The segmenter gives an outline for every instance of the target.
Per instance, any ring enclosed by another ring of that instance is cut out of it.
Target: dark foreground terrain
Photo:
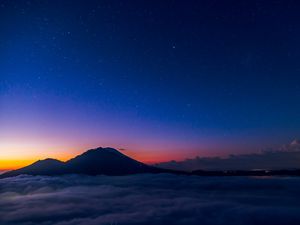
[[[126,176],[88,176],[84,175],[46,176],[33,176],[23,175],[15,177],[0,179],[0,225],[90,225],[123,224],[163,225],[167,224],[182,225],[282,225],[300,225],[300,179],[296,177],[211,177],[189,176],[170,174],[138,174]]]

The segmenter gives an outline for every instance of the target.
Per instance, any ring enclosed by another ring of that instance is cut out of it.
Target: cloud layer
[[[300,224],[300,178],[269,178],[265,179],[241,177],[213,177],[179,176],[168,174],[159,175],[139,175],[119,177],[96,176],[98,177],[80,176],[46,177],[38,176],[22,176],[4,179],[0,180],[0,225],[7,225],[15,224],[22,225],[75,225],[134,224],[157,225],[169,224],[179,225],[183,224],[222,225],[228,224],[235,225],[266,224],[279,225],[286,224],[293,225]]]

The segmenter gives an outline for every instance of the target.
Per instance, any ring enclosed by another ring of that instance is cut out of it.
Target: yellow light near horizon
[[[3,170],[12,170],[20,168],[31,164],[35,161],[37,160],[35,159],[19,160],[1,160],[0,158],[0,171]]]
[[[59,151],[66,147],[56,147],[50,146],[45,143],[38,143],[33,144],[15,140],[14,142],[4,142],[0,141],[0,170],[8,170],[15,169],[26,166],[38,160],[48,158],[53,158],[64,161],[72,157],[74,154],[64,151]]]

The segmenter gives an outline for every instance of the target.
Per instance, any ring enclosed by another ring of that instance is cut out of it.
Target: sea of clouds
[[[127,224],[186,225],[248,225],[252,224],[259,225],[300,225],[300,178],[287,177],[283,178],[225,177],[205,177],[163,174],[155,175],[145,174],[119,177],[99,176],[92,177],[75,175],[56,177],[30,176],[20,176],[0,180],[0,225],[14,224],[21,225],[78,225]]]

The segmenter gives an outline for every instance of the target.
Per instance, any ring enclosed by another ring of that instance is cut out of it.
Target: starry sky
[[[13,168],[40,158],[51,157],[65,160],[87,149],[102,146],[114,147],[139,160],[150,163],[197,156],[210,156],[254,152],[270,146],[278,146],[300,136],[300,23],[300,3],[292,0],[247,1],[243,0],[160,1],[74,0],[43,0],[39,1],[23,0],[0,0],[0,160],[1,168]]]

